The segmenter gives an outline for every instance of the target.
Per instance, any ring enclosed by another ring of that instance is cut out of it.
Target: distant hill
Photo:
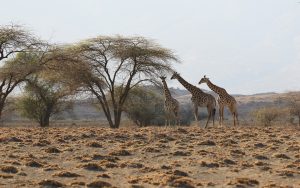
[[[104,114],[100,109],[95,99],[89,98],[91,99],[79,100],[75,101],[73,110],[66,111],[58,115],[56,119],[64,120],[81,121],[106,121]],[[248,118],[251,111],[255,109],[260,108],[265,106],[269,106],[274,104],[278,98],[283,97],[287,94],[285,93],[280,94],[272,92],[266,93],[261,93],[250,95],[234,95],[238,102],[238,106],[239,116],[242,118]],[[172,95],[179,101],[181,105],[185,105],[189,108],[192,108],[191,101],[191,94],[187,90],[178,88],[170,88]],[[23,121],[27,119],[22,118],[18,112],[11,110],[6,110],[1,121],[8,122]],[[152,91],[156,92],[161,95],[163,95],[163,91],[162,88],[151,86],[147,87]],[[217,99],[217,95],[213,92],[205,90],[203,91],[214,95]],[[226,110],[224,115],[228,116],[231,114]],[[206,109],[201,110],[206,113]]]

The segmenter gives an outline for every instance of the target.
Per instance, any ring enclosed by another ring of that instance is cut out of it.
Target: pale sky
[[[0,0],[0,25],[6,25],[11,23],[24,25],[42,39],[57,43],[64,43],[75,42],[90,37],[105,35],[143,36],[154,40],[163,46],[172,49],[180,58],[182,63],[174,67],[189,82],[199,87],[198,82],[205,73],[216,84],[227,89],[228,93],[250,94],[264,92],[282,92],[300,89],[300,0],[294,0],[7,0]],[[169,86],[182,87],[177,81],[168,80]],[[204,84],[200,88],[208,89]]]

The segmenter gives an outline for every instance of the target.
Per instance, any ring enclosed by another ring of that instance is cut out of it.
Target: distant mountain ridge
[[[88,98],[90,99],[78,100],[75,101],[73,110],[66,111],[58,115],[57,119],[61,120],[78,121],[106,121],[106,119],[103,112],[101,112],[100,107],[97,103],[97,100],[93,98]],[[244,118],[249,117],[249,114],[254,110],[261,107],[274,105],[276,100],[286,95],[286,93],[279,94],[274,92],[267,92],[265,93],[259,93],[251,95],[245,95],[233,94],[238,102],[238,108],[239,116]],[[176,88],[171,87],[170,90],[173,96],[179,101],[181,105],[186,105],[190,108],[192,108],[191,101],[191,96],[190,92],[184,89]],[[12,112],[6,113],[3,117],[1,121],[7,122],[16,121],[22,121],[27,120],[20,116],[18,112],[14,111]],[[163,89],[159,87],[155,86],[146,86],[149,90],[157,93],[163,97]],[[217,98],[217,94],[211,91],[203,90],[204,92],[209,93]],[[228,110],[226,110],[224,115],[230,116]]]

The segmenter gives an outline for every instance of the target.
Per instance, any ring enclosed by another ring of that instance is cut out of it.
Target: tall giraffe
[[[224,115],[224,108],[226,105],[229,109],[233,117],[234,125],[235,127],[237,122],[239,125],[237,107],[237,103],[234,97],[228,94],[226,90],[223,88],[219,87],[214,84],[205,76],[199,81],[199,84],[204,83],[206,83],[211,90],[212,90],[219,95],[218,101],[219,107],[219,121],[220,125],[223,125]]]
[[[198,107],[206,107],[208,112],[208,116],[207,121],[205,127],[206,128],[211,117],[212,115],[213,117],[213,126],[214,124],[214,119],[216,108],[216,102],[215,98],[211,95],[203,92],[202,90],[184,80],[177,72],[174,72],[174,73],[171,78],[172,79],[176,79],[192,94],[192,98],[191,99],[194,105],[194,113],[195,119],[198,123]]]
[[[172,97],[167,85],[166,80],[165,82],[166,77],[162,76],[163,77],[160,77],[162,81],[164,89],[165,100],[164,105],[165,110],[166,114],[165,125],[170,125],[170,122],[173,117],[175,117],[176,121],[176,124],[180,125],[179,108],[179,102],[175,99]]]

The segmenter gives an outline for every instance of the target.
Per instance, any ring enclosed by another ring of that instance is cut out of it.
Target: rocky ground
[[[153,127],[145,128],[123,128],[116,130],[92,127],[84,128],[49,128],[45,129],[37,128],[0,128],[0,187],[132,187],[256,187],[300,187],[300,128],[282,126],[266,128],[259,127],[217,128],[182,127],[162,128]]]

